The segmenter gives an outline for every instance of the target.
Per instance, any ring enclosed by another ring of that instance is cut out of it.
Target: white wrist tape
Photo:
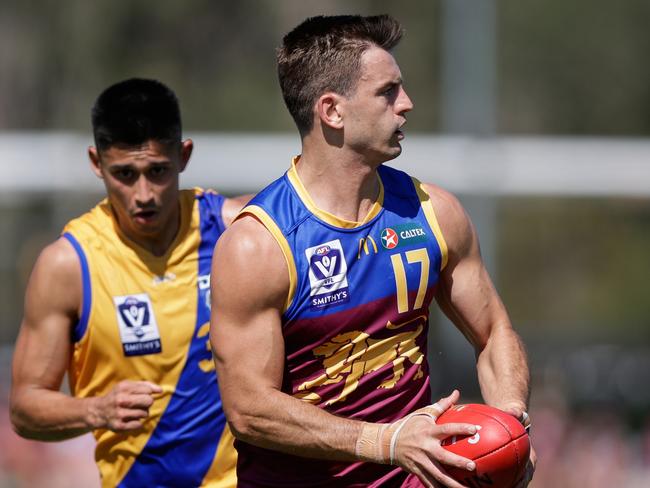
[[[361,460],[371,462],[383,464],[389,463],[393,466],[396,462],[396,453],[399,436],[402,430],[408,421],[417,416],[425,416],[431,418],[434,422],[443,410],[437,403],[432,405],[424,407],[391,424],[363,423],[361,430],[356,441],[355,450],[356,457]]]
[[[382,464],[386,462],[386,458],[384,454],[382,439],[385,431],[391,424],[386,424],[364,423],[357,439],[355,450],[355,454],[360,460],[373,462]]]

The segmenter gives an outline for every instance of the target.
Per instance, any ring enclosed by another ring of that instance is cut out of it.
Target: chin
[[[392,143],[382,147],[369,148],[364,152],[364,156],[367,163],[371,165],[380,165],[385,162],[395,159],[401,154],[402,150],[401,146],[397,143]]]
[[[391,148],[391,150],[387,151],[386,156],[386,161],[388,161],[396,158],[401,155],[402,151],[402,149],[400,145],[396,147]]]
[[[160,223],[156,221],[154,222],[142,223],[136,222],[132,222],[132,227],[137,234],[144,236],[149,236],[154,235],[160,233],[161,229]]]

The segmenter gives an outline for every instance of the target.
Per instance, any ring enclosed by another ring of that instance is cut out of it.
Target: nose
[[[146,204],[150,202],[153,198],[153,193],[150,182],[145,175],[140,175],[135,184],[135,198],[137,204]]]
[[[414,105],[410,98],[403,87],[401,87],[396,106],[398,109],[399,113],[405,113],[411,111],[414,107]]]

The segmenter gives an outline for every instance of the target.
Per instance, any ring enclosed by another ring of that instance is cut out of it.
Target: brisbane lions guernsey
[[[298,178],[295,160],[288,172],[259,193],[241,213],[254,215],[276,239],[287,261],[290,279],[290,290],[282,320],[286,356],[282,391],[336,415],[371,422],[392,422],[417,409],[430,403],[429,376],[426,352],[429,308],[441,270],[446,264],[447,250],[429,198],[418,181],[402,172],[386,166],[379,167],[380,191],[378,199],[363,222],[344,221],[316,207]],[[393,466],[364,463],[346,463],[300,458],[237,441],[239,486],[303,487],[308,486],[421,486],[416,478]]]
[[[213,192],[194,189],[180,192],[181,221],[177,237],[165,255],[157,257],[125,238],[115,221],[109,203],[105,200],[84,215],[68,223],[63,234],[77,252],[81,266],[83,289],[82,315],[71,333],[75,348],[68,368],[71,392],[78,397],[104,396],[121,380],[147,380],[160,385],[164,392],[156,397],[142,429],[129,432],[93,431],[97,445],[95,454],[103,487],[235,487],[236,454],[223,412],[209,342],[210,292],[210,271],[213,248],[224,227],[221,214],[224,197]]]

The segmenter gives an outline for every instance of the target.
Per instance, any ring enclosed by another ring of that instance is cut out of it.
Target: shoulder
[[[253,198],[253,194],[245,194],[247,195],[242,195],[228,198],[224,199],[222,210],[222,218],[225,225],[227,226],[231,225],[235,218],[243,207]]]
[[[428,183],[421,183],[420,187],[429,197],[435,213],[435,215],[449,250],[450,254],[463,255],[467,253],[476,239],[475,229],[467,213],[458,198],[450,192],[436,185]]]
[[[70,242],[64,238],[61,238],[44,248],[38,257],[29,280],[26,295],[26,307],[34,306],[39,307],[43,306],[55,308],[61,311],[72,313],[77,311],[81,302],[82,285],[80,260],[77,253]]]
[[[281,251],[276,240],[272,234],[256,216],[246,213],[235,220],[229,228],[224,233],[218,242],[215,251],[218,255],[238,259],[259,261],[263,258],[272,258],[282,257]]]
[[[214,215],[222,221],[224,227],[228,227],[232,223],[239,212],[251,199],[253,195],[249,194],[232,197],[226,197],[212,189],[203,189],[198,187],[191,190],[182,190],[181,195],[187,195],[199,199],[209,209],[208,212]]]
[[[248,300],[254,295],[260,306],[266,303],[281,306],[285,301],[288,293],[290,280],[286,259],[278,242],[268,229],[253,215],[245,214],[238,218],[234,222],[223,234],[217,243],[213,259],[215,282],[220,283],[217,287],[217,296],[221,293],[238,293],[242,299]]]
[[[41,252],[38,258],[34,269],[46,274],[56,276],[60,278],[65,278],[78,276],[80,268],[78,256],[72,244],[65,237],[61,237],[44,248]]]
[[[440,217],[445,216],[452,219],[462,218],[465,213],[464,209],[458,198],[455,195],[439,186],[429,183],[420,183],[420,187],[429,197],[437,213],[441,214]]]

